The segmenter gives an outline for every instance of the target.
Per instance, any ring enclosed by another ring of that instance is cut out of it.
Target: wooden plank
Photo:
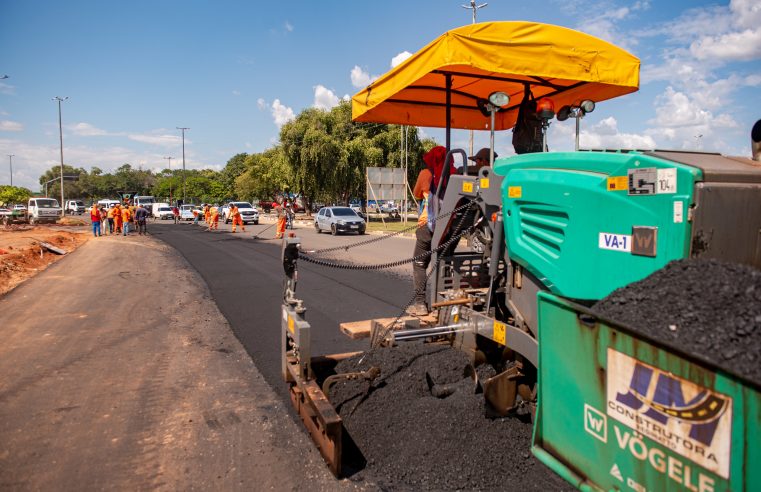
[[[339,325],[341,332],[353,339],[358,339],[367,338],[370,336],[373,320],[385,326],[394,321],[395,318],[380,318],[374,319],[349,322],[344,322]],[[407,316],[401,317],[397,323],[396,329],[401,329],[404,325],[404,321],[409,320],[420,319],[421,326],[435,325],[437,320],[436,314],[429,314],[428,316],[420,317]]]

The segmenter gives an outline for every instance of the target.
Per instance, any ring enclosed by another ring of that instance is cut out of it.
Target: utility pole
[[[461,5],[462,8],[468,9],[472,9],[472,24],[476,23],[477,10],[486,7],[488,3],[477,5],[475,0],[471,0],[469,5]],[[470,156],[474,155],[474,131],[470,129],[469,134],[469,154]]]
[[[182,193],[183,199],[183,204],[185,203],[186,199],[185,175],[185,131],[191,129],[187,127],[175,127],[182,132],[182,157],[183,171],[182,175],[183,195]]]
[[[12,177],[13,173],[12,162],[12,158],[16,155],[10,154],[7,156],[9,157],[10,177],[10,185],[12,188],[13,184],[13,179]]]
[[[173,204],[172,203],[172,159],[174,159],[174,157],[168,156],[163,158],[169,160],[169,205]]]
[[[61,194],[61,216],[64,217],[65,215],[64,187],[64,163],[63,150],[62,127],[61,106],[61,102],[62,102],[68,99],[68,96],[62,98],[59,96],[57,96],[52,99],[58,101],[59,130],[60,144],[60,157],[61,161],[60,164],[61,168],[60,170],[61,174],[60,178]]]

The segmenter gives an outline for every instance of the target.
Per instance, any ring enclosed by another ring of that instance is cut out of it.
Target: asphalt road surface
[[[348,490],[371,485],[335,480],[300,424],[289,417],[290,406],[272,391],[232,333],[202,280],[172,248],[152,237],[132,236],[97,237],[0,299],[0,490]],[[268,318],[276,310],[278,285],[274,272],[263,266],[272,262],[275,245],[251,247],[251,241],[224,241],[225,234],[203,235],[196,227],[168,225],[155,229],[172,242],[182,242],[217,287],[214,295],[243,327],[249,347],[273,360],[278,354],[268,343],[277,329]],[[229,259],[227,251],[241,253],[246,259]]]
[[[280,373],[280,313],[284,275],[280,257],[281,241],[273,239],[275,229],[268,224],[249,225],[245,233],[230,234],[229,227],[220,223],[220,231],[206,232],[204,227],[188,223],[172,224],[153,223],[149,226],[152,234],[176,249],[203,277],[218,307],[266,380],[284,399],[288,398],[287,388]],[[302,261],[298,263],[299,279],[296,293],[307,309],[306,317],[312,327],[312,355],[332,354],[368,349],[368,340],[351,340],[339,331],[340,322],[397,316],[410,299],[412,293],[411,264],[389,271],[360,271],[336,269],[313,265]],[[377,264],[411,257],[414,244],[412,239],[395,237],[333,254],[336,259],[363,264]],[[315,233],[312,227],[302,226],[292,231],[301,238],[303,249],[317,249],[369,240],[376,236],[333,236]]]

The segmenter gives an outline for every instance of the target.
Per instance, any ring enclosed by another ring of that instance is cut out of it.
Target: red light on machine
[[[550,98],[544,97],[536,101],[537,107],[537,113],[540,118],[545,119],[552,119],[555,114],[554,103]]]

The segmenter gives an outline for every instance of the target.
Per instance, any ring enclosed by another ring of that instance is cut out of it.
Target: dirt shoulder
[[[64,256],[56,254],[43,247],[40,243],[47,243],[68,253],[73,251],[93,236],[88,232],[86,227],[79,226],[73,227],[54,225],[31,226],[27,225],[13,225],[9,227],[0,226],[0,295],[9,291],[25,280],[32,277],[47,268],[50,264],[61,260]]]
[[[0,489],[45,490],[58,489],[285,490],[352,490],[358,485],[333,479],[316,449],[257,370],[227,324],[200,278],[171,248],[153,238],[112,236],[92,239],[45,271],[0,297],[0,459]]]

